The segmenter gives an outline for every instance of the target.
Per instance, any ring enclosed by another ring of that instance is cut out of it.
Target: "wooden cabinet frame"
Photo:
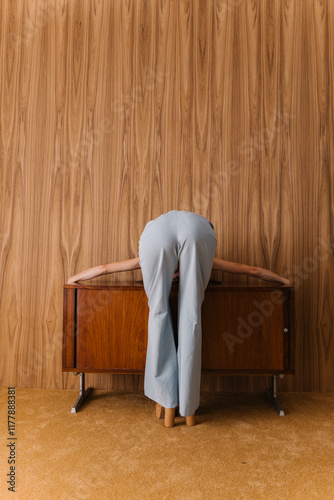
[[[277,399],[277,377],[295,373],[294,360],[294,287],[268,284],[250,285],[227,285],[210,283],[206,290],[202,310],[202,373],[231,374],[272,375],[272,387],[267,393],[280,415],[284,413]],[[85,389],[85,373],[120,373],[139,374],[144,373],[147,343],[148,305],[143,285],[139,283],[120,283],[111,285],[87,285],[77,284],[64,286],[64,324],[62,368],[64,372],[72,372],[80,375],[80,394],[71,412],[76,412],[84,399],[93,388]],[[177,346],[177,301],[178,285],[173,283],[170,299],[175,335],[175,341]]]

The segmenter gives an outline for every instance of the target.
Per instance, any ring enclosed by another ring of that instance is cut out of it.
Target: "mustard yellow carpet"
[[[196,427],[186,427],[183,418],[177,417],[175,428],[165,429],[162,420],[156,419],[154,403],[141,394],[100,391],[93,391],[78,413],[72,415],[71,408],[77,397],[77,391],[34,389],[16,389],[15,493],[8,491],[9,456],[7,418],[7,387],[0,387],[0,499],[35,499],[102,499],[132,500],[139,499],[180,499],[193,500],[238,499],[293,500],[334,499],[334,394],[280,393],[279,398],[286,413],[286,417],[280,417],[262,394],[203,394]]]

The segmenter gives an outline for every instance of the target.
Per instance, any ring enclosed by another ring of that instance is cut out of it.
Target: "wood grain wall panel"
[[[278,85],[279,93],[279,98],[270,128],[277,137],[278,168],[280,169],[279,190],[279,206],[278,221],[279,239],[277,253],[272,263],[277,268],[291,270],[295,257],[295,246],[297,230],[297,223],[295,207],[296,195],[295,170],[292,166],[294,147],[291,138],[292,131],[298,130],[296,123],[299,89],[300,81],[298,77],[296,61],[300,60],[300,43],[301,25],[298,21],[299,12],[297,2],[283,2],[279,13],[280,23],[280,42],[279,53],[280,65]],[[298,385],[299,372],[298,368],[292,385],[289,377],[283,380],[282,387],[290,390]]]
[[[328,0],[247,0],[232,2],[225,0],[151,0],[5,0],[0,3],[0,220],[0,325],[1,329],[0,384],[33,387],[77,387],[77,378],[61,373],[62,343],[62,284],[75,272],[100,263],[136,256],[141,232],[149,220],[171,209],[193,210],[210,218],[218,235],[217,257],[258,265],[289,276],[296,284],[296,375],[279,382],[282,390],[334,391],[333,296],[334,158],[334,3]],[[202,387],[207,390],[258,390],[268,384],[265,377],[204,377]],[[143,390],[143,376],[88,375],[88,384],[105,389]],[[110,281],[141,278],[140,271],[110,277]],[[252,282],[251,278],[225,275],[224,282]]]
[[[330,156],[333,152],[333,57],[331,57],[333,37],[333,6],[331,2],[327,4],[316,4],[311,12],[307,12],[312,34],[309,45],[309,49],[313,55],[311,68],[314,84],[313,105],[315,109],[315,119],[312,123],[311,142],[317,137],[314,146],[310,152],[310,159],[313,165],[318,165],[312,188],[312,196],[315,209],[312,213],[310,230],[312,239],[312,248],[320,235],[328,239],[328,233],[333,237],[333,220],[331,207],[333,207],[333,161]],[[333,279],[329,278],[333,271],[333,262],[327,259],[324,266],[319,267],[318,272],[313,274],[313,278],[310,284],[314,287],[313,292],[309,299],[311,309],[310,320],[311,324],[310,328],[314,333],[313,339],[315,342],[314,347],[310,347],[313,359],[310,360],[314,369],[311,383],[314,388],[321,387],[322,391],[329,380],[333,364],[334,352],[333,338],[331,324],[333,324],[333,315],[330,311],[328,299],[333,293]],[[317,304],[313,303],[314,289],[322,290],[326,294],[318,297]],[[311,268],[316,267],[317,263],[308,258],[307,265]],[[300,376],[303,381],[308,367],[303,363],[304,373]]]
[[[175,14],[177,30],[175,34],[175,72],[176,70],[175,86],[178,90],[178,98],[176,102],[179,117],[178,124],[178,129],[172,130],[176,138],[178,133],[181,141],[176,141],[175,148],[175,161],[179,162],[180,167],[175,171],[175,177],[174,188],[170,190],[170,206],[172,205],[175,198],[179,200],[181,209],[187,210],[191,210],[192,200],[196,201],[196,195],[198,191],[193,191],[192,186],[192,169],[193,165],[192,158],[191,116],[193,97],[193,82],[192,73],[193,69],[192,48],[192,34],[193,30],[192,21],[192,2],[179,2]]]

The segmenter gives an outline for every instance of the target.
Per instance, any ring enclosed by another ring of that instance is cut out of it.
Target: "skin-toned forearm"
[[[90,268],[79,273],[73,276],[68,279],[67,284],[72,284],[78,281],[86,280],[94,278],[102,275],[109,274],[117,272],[128,271],[140,269],[139,257],[135,258],[111,263]]]
[[[213,269],[216,270],[237,274],[241,274],[250,275],[254,272],[256,268],[254,266],[250,266],[245,264],[241,264],[221,259],[215,257],[213,263]]]
[[[216,258],[214,258],[213,269],[236,274],[242,274],[250,276],[259,278],[266,281],[275,282],[283,284],[291,285],[289,280],[281,276],[266,269],[261,268],[244,264],[237,263]]]
[[[266,269],[256,267],[254,273],[251,275],[266,281],[275,282],[288,285],[291,285],[291,283],[288,279]]]

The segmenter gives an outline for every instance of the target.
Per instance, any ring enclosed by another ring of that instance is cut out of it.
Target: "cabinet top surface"
[[[211,280],[206,290],[215,291],[224,291],[229,290],[233,291],[242,290],[253,290],[258,291],[262,290],[266,291],[283,289],[286,290],[294,290],[295,286],[286,285],[282,285],[274,283],[260,283],[256,284],[238,283],[228,284],[214,281]],[[97,282],[89,284],[84,283],[64,284],[64,289],[79,289],[100,290],[98,289],[107,290],[144,290],[143,281],[126,281],[112,282],[108,282]],[[178,290],[178,282],[174,281],[172,285],[172,290]]]

